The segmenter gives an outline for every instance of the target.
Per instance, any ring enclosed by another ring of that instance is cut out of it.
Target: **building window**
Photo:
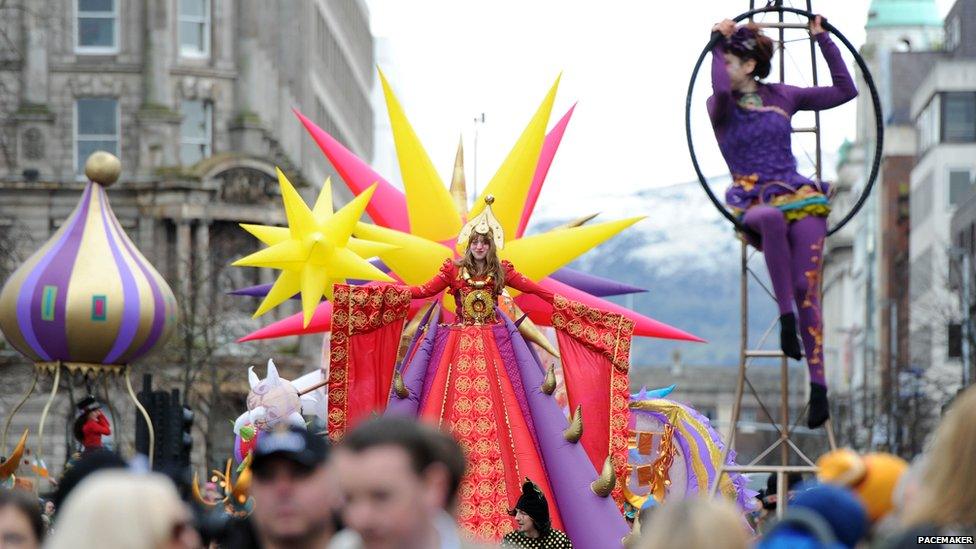
[[[118,100],[114,98],[78,98],[75,104],[75,137],[76,173],[81,174],[84,170],[84,164],[90,154],[98,150],[103,150],[119,156],[119,138],[120,132],[119,123]]]
[[[970,169],[950,169],[948,175],[948,193],[950,206],[956,206],[966,199],[973,186],[973,175]]]
[[[208,57],[210,53],[210,0],[179,0],[179,32],[180,54],[185,57]]]
[[[181,104],[181,112],[183,116],[181,124],[181,139],[180,158],[181,164],[189,166],[197,163],[202,159],[210,156],[212,152],[212,102],[200,100],[184,100]]]
[[[932,362],[933,337],[932,328],[929,326],[921,326],[913,330],[910,336],[910,343],[912,367],[923,370],[928,369]]]
[[[952,143],[976,141],[976,93],[970,92],[947,92],[942,94],[942,141]]]
[[[921,297],[931,288],[933,280],[933,272],[935,267],[933,263],[933,252],[931,247],[928,247],[911,262],[909,280],[910,287],[909,289],[910,299],[914,301]]]
[[[93,54],[116,53],[118,49],[118,12],[116,0],[77,0],[76,24],[76,52]]]
[[[916,121],[916,125],[918,137],[918,147],[920,154],[924,154],[927,150],[938,143],[940,139],[939,117],[938,114],[940,106],[940,97],[937,93],[921,112]]]
[[[933,173],[929,172],[918,182],[911,194],[910,203],[910,222],[913,227],[918,227],[927,220],[933,209],[933,194],[935,189],[933,187]]]
[[[949,20],[945,26],[945,49],[950,52],[954,51],[959,44],[961,32],[961,26],[959,17],[956,16]]]

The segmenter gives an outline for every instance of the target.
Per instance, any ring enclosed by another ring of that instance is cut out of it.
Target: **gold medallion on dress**
[[[491,291],[481,289],[477,289],[470,292],[463,300],[463,307],[465,316],[476,324],[483,324],[493,319],[494,315],[494,302]]]

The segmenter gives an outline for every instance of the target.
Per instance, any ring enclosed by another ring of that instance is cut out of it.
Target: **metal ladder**
[[[750,276],[770,298],[774,299],[773,293],[750,266],[748,261],[758,252],[751,250],[743,241],[740,254],[740,328],[741,332],[740,355],[737,383],[731,418],[717,475],[710,489],[712,496],[716,493],[724,473],[744,473],[769,472],[776,475],[778,496],[787,492],[787,476],[791,473],[815,473],[817,469],[813,460],[804,453],[791,438],[795,429],[806,414],[807,406],[790,422],[790,402],[788,358],[779,350],[763,349],[764,344],[777,325],[779,319],[774,319],[760,337],[755,348],[750,348],[748,322],[749,314],[749,298],[748,283]],[[770,424],[778,434],[777,438],[746,465],[727,465],[726,461],[730,451],[734,449],[746,386],[752,394]],[[748,368],[758,359],[778,359],[780,367],[780,398],[778,419],[770,410],[748,376]],[[825,426],[830,450],[836,448],[836,442],[829,418]],[[777,497],[777,517],[785,511],[786,497]],[[799,465],[790,465],[790,458],[794,453],[805,464]],[[768,457],[779,449],[778,463],[769,463]]]

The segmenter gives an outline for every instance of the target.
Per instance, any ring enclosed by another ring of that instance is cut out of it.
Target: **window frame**
[[[951,179],[953,172],[967,172],[969,176],[969,184],[971,189],[976,183],[976,169],[973,165],[950,164],[945,167],[944,174],[945,209],[949,210],[959,205],[952,202],[952,194]],[[964,193],[963,198],[969,193]]]
[[[947,123],[945,125],[947,100],[949,96],[968,96],[975,112],[976,110],[976,91],[941,91],[937,94],[940,96],[939,111],[939,126],[938,130],[939,136],[938,144],[959,144],[972,143],[976,142],[976,116],[973,117],[972,139],[964,140],[955,139],[951,140],[946,138],[946,129]]]
[[[117,54],[120,50],[119,46],[120,34],[119,29],[120,15],[119,0],[112,0],[112,11],[108,12],[100,11],[92,12],[80,10],[79,4],[81,0],[72,0],[74,11],[74,32],[75,36],[74,45],[74,50],[76,54],[87,55],[96,55]],[[97,18],[111,20],[113,23],[113,46],[87,46],[80,43],[81,36],[80,27],[80,22],[82,17],[91,18]]]
[[[116,143],[115,155],[121,157],[122,142],[121,137],[121,106],[119,96],[78,96],[74,98],[73,107],[72,149],[73,163],[72,169],[79,180],[85,180],[84,166],[79,170],[78,146],[79,142],[79,100],[90,99],[111,99],[115,101],[115,113],[116,117],[115,132],[114,138]],[[86,134],[85,140],[96,141],[105,141],[107,134]]]
[[[927,152],[941,143],[942,131],[942,106],[941,93],[935,92],[928,100],[915,119],[916,140],[919,159],[924,156]]]
[[[927,222],[938,207],[934,200],[933,195],[939,185],[938,176],[938,172],[935,168],[925,172],[918,178],[917,183],[913,189],[910,189],[909,202],[909,219],[912,227],[918,227]]]
[[[181,58],[190,59],[209,59],[211,55],[212,13],[212,0],[201,0],[204,4],[203,16],[187,16],[183,14],[182,9],[183,0],[177,0],[177,23],[176,27],[178,53]],[[203,42],[203,50],[185,48],[182,42],[182,25],[184,21],[191,23],[204,25]]]
[[[183,103],[188,102],[201,102],[204,108],[204,118],[206,122],[205,129],[206,137],[201,139],[197,138],[191,138],[187,139],[183,134],[182,129],[182,119],[179,140],[179,160],[181,165],[185,165],[182,156],[183,145],[205,145],[207,148],[207,154],[200,159],[208,158],[213,155],[214,121],[214,102],[209,99],[181,99],[180,110],[181,115],[185,116],[183,109]]]
[[[946,51],[953,52],[959,46],[961,39],[961,22],[958,14],[946,21],[945,28],[945,45]]]

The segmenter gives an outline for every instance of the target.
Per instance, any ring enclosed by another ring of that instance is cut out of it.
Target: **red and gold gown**
[[[419,287],[336,285],[329,395],[329,433],[336,440],[361,418],[386,406],[386,413],[410,414],[448,429],[463,446],[469,468],[460,488],[459,524],[480,539],[498,541],[515,526],[508,512],[517,502],[524,479],[530,478],[547,496],[553,527],[567,532],[578,547],[605,547],[626,535],[627,529],[613,498],[598,495],[589,487],[609,455],[621,478],[626,461],[627,369],[633,322],[614,313],[601,312],[553,294],[518,272],[507,260],[502,262],[506,287],[533,294],[553,304],[553,325],[557,330],[571,407],[583,406],[586,427],[578,444],[563,437],[568,421],[553,397],[542,389],[545,370],[512,321],[497,310],[498,296],[492,279],[472,276],[447,259],[435,277]],[[403,382],[397,390],[390,356],[395,357],[397,337],[411,299],[430,299],[447,290],[456,302],[456,322],[440,325],[436,309],[425,319],[398,370]]]

